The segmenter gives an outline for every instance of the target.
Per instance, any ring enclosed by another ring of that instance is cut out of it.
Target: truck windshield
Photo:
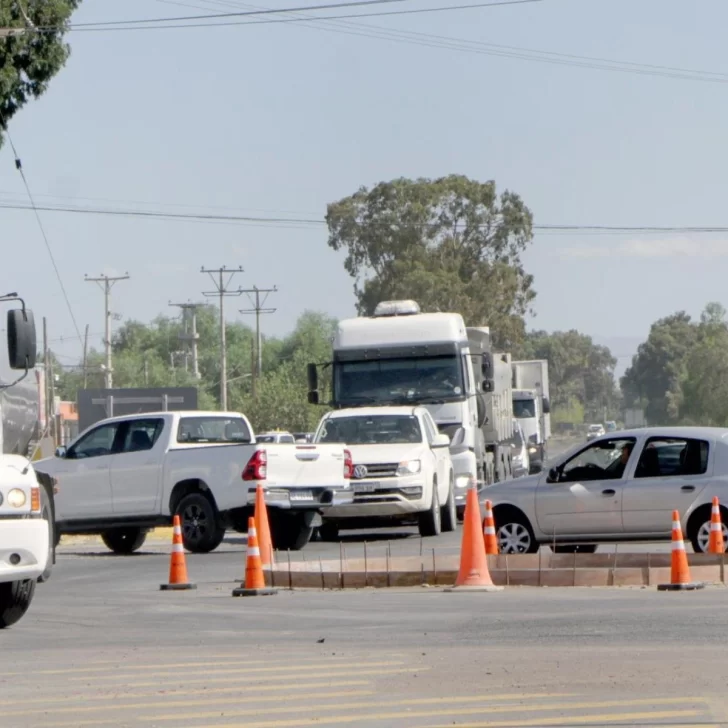
[[[211,416],[207,417],[185,417],[180,419],[176,442],[183,443],[251,443],[250,431],[245,421],[241,418],[219,417]]]
[[[536,416],[536,411],[535,400],[531,399],[525,399],[521,400],[513,400],[513,413],[516,418],[531,418]]]
[[[344,443],[348,445],[422,443],[422,433],[417,417],[408,415],[380,415],[372,416],[332,417],[324,422],[316,438],[316,442],[327,443]]]
[[[367,403],[413,403],[433,401],[453,401],[462,400],[464,396],[463,376],[460,358],[454,354],[432,357],[370,360],[366,361],[334,362],[334,398],[336,403],[344,406]]]

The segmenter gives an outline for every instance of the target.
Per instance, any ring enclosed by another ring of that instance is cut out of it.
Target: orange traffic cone
[[[495,586],[492,581],[488,567],[480,515],[480,509],[476,488],[469,488],[467,495],[464,519],[459,574],[454,587],[445,591],[501,591],[502,587]]]
[[[667,584],[658,585],[657,589],[663,591],[692,590],[704,588],[705,584],[699,583],[691,582],[689,567],[684,545],[679,512],[674,509],[672,517],[672,549],[671,572],[671,583]]]
[[[250,517],[248,521],[248,542],[246,558],[246,569],[245,582],[238,588],[233,590],[232,596],[240,596],[270,595],[278,593],[276,589],[266,588],[257,537],[255,522],[254,518]]]
[[[483,529],[486,555],[495,555],[499,554],[499,549],[492,509],[492,504],[490,500],[486,500],[485,505],[485,517],[483,521]]]
[[[180,517],[176,514],[173,519],[173,536],[170,568],[169,583],[160,585],[160,590],[181,590],[196,589],[198,585],[189,583],[186,565],[186,561],[182,539]]]
[[[273,564],[273,547],[267,512],[263,487],[259,484],[256,488],[256,496],[254,517],[261,555],[261,564],[265,566]]]
[[[723,534],[723,527],[718,497],[713,497],[712,502],[712,510],[708,553],[722,555],[725,551],[725,546]]]

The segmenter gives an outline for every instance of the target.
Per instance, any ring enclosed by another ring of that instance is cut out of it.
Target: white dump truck
[[[27,455],[30,444],[38,429],[38,387],[34,376],[26,376],[35,368],[36,352],[36,335],[33,315],[15,293],[0,297],[1,303],[19,302],[22,307],[8,311],[6,328],[7,350],[0,355],[0,439],[2,447],[0,457],[0,629],[13,625],[25,615],[34,596],[37,581],[48,579],[55,559],[53,523],[54,488],[52,479],[36,473]]]
[[[422,405],[428,409],[441,432],[451,437],[450,452],[455,474],[455,495],[458,512],[462,516],[468,487],[475,484],[480,491],[487,484],[512,478],[510,441],[513,435],[513,419],[510,354],[494,353],[488,328],[467,328],[459,313],[422,313],[415,300],[380,302],[372,316],[340,321],[333,343],[333,361],[325,365],[331,367],[331,397],[328,403],[335,408],[368,407],[400,405]],[[319,403],[318,364],[313,363],[308,366],[309,403]]]
[[[514,415],[519,421],[528,446],[531,473],[541,472],[547,459],[547,444],[551,434],[548,365],[548,360],[512,361],[513,410]]]

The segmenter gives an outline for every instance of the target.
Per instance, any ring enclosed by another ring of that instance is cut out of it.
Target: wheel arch
[[[181,481],[174,486],[170,495],[169,504],[170,515],[173,516],[176,511],[179,504],[185,497],[194,493],[199,493],[205,496],[209,500],[216,512],[220,512],[213,494],[207,483],[200,479],[195,478]]]
[[[531,520],[522,509],[510,503],[504,503],[493,506],[493,516],[496,529],[498,528],[500,524],[506,522],[506,519],[517,517],[520,520],[522,520],[529,525],[535,536],[536,530]]]

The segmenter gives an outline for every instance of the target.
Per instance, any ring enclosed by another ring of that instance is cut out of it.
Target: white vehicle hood
[[[353,464],[360,464],[398,463],[402,461],[420,459],[424,453],[425,447],[421,444],[383,444],[349,445],[347,443],[346,448],[352,453]]]
[[[53,457],[49,457],[33,462],[33,467],[37,470],[52,476],[60,470],[59,466],[65,461],[61,458]]]

